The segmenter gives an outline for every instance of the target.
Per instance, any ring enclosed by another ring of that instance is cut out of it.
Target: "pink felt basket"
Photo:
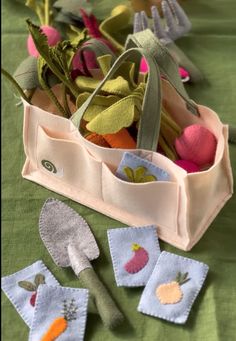
[[[132,151],[138,155],[146,158],[158,166],[166,170],[170,175],[170,181],[160,181],[149,183],[132,183],[123,181],[115,176],[115,171],[121,160],[124,150],[100,147],[86,140],[72,121],[56,115],[24,102],[24,145],[26,160],[22,172],[23,177],[111,217],[131,226],[137,226],[153,224],[157,225],[159,238],[183,250],[190,250],[199,240],[226,202],[231,196],[233,192],[233,182],[228,149],[228,127],[222,124],[216,113],[204,106],[197,106],[198,116],[192,115],[186,107],[186,102],[176,91],[169,81],[162,79],[162,102],[179,125],[183,127],[196,123],[203,125],[213,132],[217,140],[217,148],[214,163],[208,170],[189,174],[166,157],[154,151],[138,148]],[[86,105],[79,111],[84,113]]]

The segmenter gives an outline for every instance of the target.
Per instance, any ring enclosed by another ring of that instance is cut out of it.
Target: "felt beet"
[[[200,170],[199,166],[192,162],[191,161],[183,160],[179,159],[181,160],[176,160],[174,161],[176,165],[177,165],[187,171],[188,173],[199,172]]]
[[[175,140],[175,147],[177,152],[181,159],[193,162],[200,167],[208,165],[213,163],[215,155],[217,143],[215,136],[206,128],[198,124],[194,124],[185,128],[181,136]]]
[[[61,36],[59,32],[54,28],[50,26],[44,25],[43,24],[40,28],[47,37],[49,46],[53,46],[57,44],[61,39]],[[32,56],[36,57],[36,59],[39,55],[39,54],[34,43],[33,39],[31,35],[29,35],[28,38],[27,43],[28,53]]]

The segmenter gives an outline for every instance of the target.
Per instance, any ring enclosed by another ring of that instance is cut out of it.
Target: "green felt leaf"
[[[39,274],[36,275],[34,281],[35,284],[38,289],[38,287],[40,284],[45,284],[45,277],[44,275],[39,273]]]
[[[139,167],[138,167],[134,170],[135,178],[137,181],[138,182],[142,179],[147,170],[145,167],[141,166]]]
[[[125,5],[130,7],[130,1],[126,0],[111,0],[113,1],[107,0],[90,0],[90,2],[92,5],[92,10],[93,14],[98,18],[96,19],[102,20],[110,16],[112,9],[120,4]]]
[[[101,70],[102,70],[103,75],[106,76],[106,75],[110,69],[111,68],[112,56],[110,55],[105,55],[97,57],[97,61]]]
[[[116,95],[121,97],[128,96],[130,93],[131,95],[131,91],[128,81],[123,78],[119,76],[114,79],[110,80],[109,80],[104,84],[101,90],[101,92],[112,95]],[[76,83],[82,93],[84,91],[90,92],[93,92],[97,87],[100,84],[100,80],[98,80],[91,78],[83,76],[80,76],[76,78]]]
[[[19,281],[18,284],[20,287],[28,291],[33,292],[31,291],[36,291],[36,287],[33,283],[26,281]]]
[[[47,37],[42,31],[39,26],[35,25],[28,19],[26,20],[28,27],[29,31],[32,36],[34,42],[39,53],[43,56],[49,56],[49,49]]]
[[[107,108],[98,115],[88,123],[86,127],[89,131],[94,132],[101,135],[106,134],[111,134],[117,132],[123,128],[128,127],[135,121],[139,119],[142,108],[142,104],[144,89],[144,84],[140,84],[129,96],[123,98]],[[122,76],[119,78],[123,80]],[[108,90],[109,86],[107,86]]]
[[[37,70],[37,59],[34,57],[30,56],[23,60],[17,68],[13,75],[13,76],[21,87],[22,89],[26,90],[33,89],[37,87],[39,87],[39,82]]]
[[[89,122],[93,119],[104,110],[108,107],[112,105],[120,99],[119,97],[115,96],[112,95],[108,96],[97,95],[89,106],[84,115],[83,118],[85,121]],[[90,93],[86,92],[84,92],[77,97],[76,106],[78,108],[87,100],[90,95]]]
[[[134,173],[132,168],[128,167],[124,167],[123,170],[126,176],[133,182],[134,182]]]
[[[135,116],[135,109],[133,97],[129,98],[128,97],[122,99],[106,109],[98,115],[86,125],[87,129],[92,132],[95,132],[102,135],[115,133],[119,131],[125,127],[129,127],[133,123]]]
[[[150,182],[157,181],[157,178],[153,175],[148,175],[144,176],[144,178],[142,180],[142,182]]]

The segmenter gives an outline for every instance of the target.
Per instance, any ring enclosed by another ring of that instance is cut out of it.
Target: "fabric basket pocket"
[[[97,197],[101,197],[101,163],[93,158],[86,150],[75,141],[72,141],[68,139],[61,139],[55,138],[48,134],[42,126],[38,126],[37,132],[36,157],[37,169],[41,172],[48,176],[48,180],[52,183],[59,180],[71,187],[75,189],[78,188],[92,194]]]
[[[118,208],[123,211],[127,212],[143,219],[146,224],[156,224],[162,228],[170,229],[175,231],[177,231],[178,197],[179,187],[176,182],[160,181],[145,183],[133,183],[124,181],[118,178],[104,162],[102,165],[102,193],[104,202],[108,203]]]
[[[200,172],[189,174],[187,176],[187,182],[188,184],[187,189],[189,198],[192,197],[189,201],[189,230],[192,237],[196,237],[207,224],[215,218],[227,199],[231,196],[232,188],[232,184],[229,180],[231,175],[229,161],[227,166],[226,156],[227,148],[227,126],[222,126],[223,132],[218,138],[216,154],[214,165],[207,170]],[[209,212],[207,216],[202,213],[206,211]],[[200,227],[196,230],[195,225]]]

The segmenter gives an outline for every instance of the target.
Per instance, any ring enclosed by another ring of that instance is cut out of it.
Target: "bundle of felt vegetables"
[[[26,21],[29,32],[27,47],[29,55],[19,66],[15,72],[13,78],[4,70],[1,70],[15,85],[23,99],[50,112],[70,119],[72,115],[87,99],[110,69],[116,59],[124,49],[124,41],[128,33],[140,29],[141,22],[137,21],[137,15],[133,11],[129,1],[106,10],[95,1],[77,0],[60,0],[56,1],[44,0],[27,0],[26,5],[37,14],[39,22],[36,26],[28,18]],[[139,80],[134,79],[135,64],[127,60],[117,71],[111,80],[107,81],[100,92],[95,98],[84,115],[80,129],[86,139],[103,147],[131,149],[135,149],[139,122],[142,111],[142,103],[145,92],[147,69]],[[162,111],[160,133],[156,149],[174,161],[179,158],[176,149],[176,141],[183,131],[163,107]],[[210,159],[212,162],[216,142],[214,141]],[[157,9],[151,7],[155,19],[157,15]],[[142,11],[141,20],[146,20],[146,15]],[[120,1],[113,1],[111,6],[116,5]],[[135,26],[133,30],[133,17],[135,17]],[[184,163],[176,163],[186,168]],[[157,31],[157,22],[153,23]]]

